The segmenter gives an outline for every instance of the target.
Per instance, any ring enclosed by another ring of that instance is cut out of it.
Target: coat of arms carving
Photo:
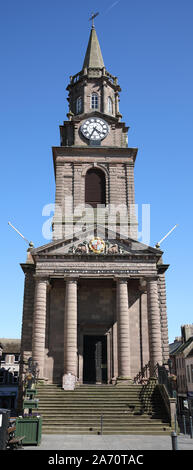
[[[94,253],[99,254],[104,252],[105,248],[105,243],[100,237],[96,237],[91,240],[90,239],[89,246],[89,247]]]

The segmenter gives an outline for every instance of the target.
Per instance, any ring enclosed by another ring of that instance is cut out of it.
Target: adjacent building
[[[18,387],[19,373],[20,355],[20,351],[21,339],[14,339],[0,338],[0,345],[2,353],[0,357],[0,408],[6,408],[10,409],[13,414],[15,413],[17,406]]]
[[[177,338],[170,346],[171,370],[172,374],[176,375],[176,389],[178,401],[178,410],[181,415],[185,411],[189,410],[192,415],[193,413],[193,324],[189,325],[181,325],[181,337]]]

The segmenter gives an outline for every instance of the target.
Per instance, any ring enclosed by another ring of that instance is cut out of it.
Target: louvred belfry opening
[[[95,208],[97,207],[97,204],[106,204],[106,198],[105,181],[105,177],[104,172],[98,169],[89,169],[86,175],[85,182],[85,203],[90,205]]]

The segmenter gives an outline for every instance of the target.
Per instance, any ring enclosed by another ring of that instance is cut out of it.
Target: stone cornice
[[[117,117],[104,113],[103,113],[99,111],[95,110],[93,111],[87,112],[77,115],[73,115],[71,120],[69,121],[63,121],[63,125],[60,125],[60,129],[61,128],[67,125],[74,125],[81,122],[83,120],[93,116],[96,117],[102,118],[108,121],[108,123],[114,124],[117,128],[122,128],[126,130],[127,132],[130,127],[126,125],[124,121],[119,121]]]
[[[137,148],[113,147],[107,147],[103,146],[99,147],[74,146],[68,147],[61,146],[59,147],[52,147],[54,167],[55,170],[56,163],[81,163],[94,163],[98,162],[109,163],[128,163],[134,164],[135,162],[138,150]]]
[[[27,273],[31,273],[29,272],[33,273],[35,270],[35,264],[33,263],[20,263],[21,268],[25,274]]]
[[[68,147],[60,146],[52,147],[54,159],[58,157],[64,157],[62,158],[68,157],[66,158],[73,156],[73,160],[80,157],[83,158],[87,158],[89,157],[94,158],[103,157],[106,162],[108,157],[110,160],[113,158],[130,158],[135,159],[137,154],[138,148],[118,147],[113,147],[107,146],[109,147],[102,146],[98,147],[84,146],[66,146]]]
[[[166,272],[170,265],[168,264],[158,264],[157,269],[158,267],[158,274],[162,274]]]
[[[93,263],[100,262],[119,263],[120,261],[127,262],[134,262],[155,263],[156,265],[157,260],[156,256],[152,254],[128,254],[107,255],[109,254],[101,255],[93,254],[91,253],[82,255],[65,253],[67,254],[47,254],[33,255],[35,263],[48,262],[53,262],[51,263],[58,262],[72,262],[72,264],[78,262]]]

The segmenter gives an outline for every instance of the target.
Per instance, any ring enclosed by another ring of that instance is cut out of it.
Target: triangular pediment
[[[97,110],[94,110],[94,111],[82,113],[83,114],[73,116],[72,118],[72,122],[76,122],[75,123],[83,121],[88,118],[93,117],[98,117],[104,119],[109,123],[107,124],[113,124],[119,127],[125,127],[125,123],[124,122],[120,122],[117,117],[109,115],[110,114],[103,113]],[[65,121],[67,122],[68,125],[69,123],[69,121]],[[127,128],[128,129],[129,129],[128,125]]]
[[[159,257],[163,254],[159,249],[153,248],[133,239],[120,236],[119,234],[111,230],[107,230],[105,227],[97,225],[98,226],[91,226],[84,231],[77,232],[77,233],[60,240],[54,241],[46,245],[36,248],[31,251],[32,256],[51,257],[67,255],[91,255],[95,254],[100,255],[111,255],[111,256],[135,254],[153,254]]]

